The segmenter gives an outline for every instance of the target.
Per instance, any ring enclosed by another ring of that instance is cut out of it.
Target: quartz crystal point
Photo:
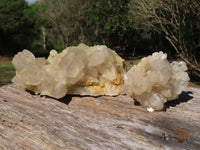
[[[30,51],[26,50],[20,52],[13,58],[12,62],[16,70],[16,76],[11,80],[17,85],[25,89],[33,91],[37,94],[46,95],[57,98],[61,98],[67,94],[90,95],[93,96],[108,95],[112,96],[126,93],[141,103],[148,111],[161,110],[165,102],[176,98],[184,90],[187,85],[189,78],[186,72],[187,68],[185,62],[175,62],[169,63],[167,60],[167,55],[160,52],[142,59],[138,65],[134,65],[126,74],[124,67],[124,60],[112,50],[103,45],[90,47],[80,43],[77,47],[68,47],[60,53],[54,50],[50,51],[49,59],[41,58],[36,58]]]

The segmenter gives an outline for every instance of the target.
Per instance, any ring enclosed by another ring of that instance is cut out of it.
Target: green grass
[[[0,86],[5,85],[11,83],[11,79],[14,77],[15,73],[15,71],[14,67],[11,62],[0,62]]]

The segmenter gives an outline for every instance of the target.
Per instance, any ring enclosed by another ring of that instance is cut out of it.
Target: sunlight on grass
[[[11,83],[11,79],[14,77],[15,73],[15,71],[14,67],[11,62],[0,62],[0,86],[5,85]]]
[[[3,71],[14,71],[15,70],[14,67],[11,62],[0,62],[0,70]]]

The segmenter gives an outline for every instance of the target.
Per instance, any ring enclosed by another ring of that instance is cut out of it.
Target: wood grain
[[[183,92],[178,99],[167,103],[165,111],[149,113],[128,96],[122,95],[114,97],[104,96],[99,97],[67,96],[59,100],[48,97],[40,97],[15,86],[11,84],[6,86],[0,87],[0,150],[19,150],[23,149],[27,150],[65,150],[84,149],[100,150],[104,149],[108,150],[135,149],[171,149],[175,150],[181,149],[196,150],[200,149],[200,90],[196,88],[189,88],[188,91]]]

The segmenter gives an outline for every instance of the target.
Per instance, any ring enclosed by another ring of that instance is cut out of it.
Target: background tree
[[[0,0],[0,49],[2,54],[7,54],[12,52],[16,50],[14,49],[20,49],[24,43],[22,43],[21,39],[24,34],[23,30],[21,30],[24,24],[23,16],[23,12],[28,6],[25,0]]]
[[[47,18],[49,22],[50,22],[52,26],[57,32],[62,41],[63,45],[63,47],[66,47],[73,44],[74,41],[80,41],[80,42],[85,40],[84,34],[83,34],[85,29],[87,28],[89,17],[89,13],[92,7],[89,0],[44,0],[42,6],[43,4],[43,9],[40,14],[42,18]]]
[[[39,17],[37,14],[38,6],[40,5],[28,5],[26,1],[24,0],[0,0],[0,54],[3,55],[9,55],[11,56],[15,54],[23,49],[28,49],[32,51],[35,49],[38,51],[42,49],[40,44],[35,44],[42,40],[40,40],[40,32],[41,34],[40,26],[42,26],[38,23]]]
[[[118,49],[125,51],[125,50],[131,42],[127,41],[129,40],[128,36],[133,35],[134,31],[131,25],[131,23],[128,17],[128,6],[129,0],[99,0],[95,2],[94,8],[91,14],[91,19],[95,35],[92,37],[96,37],[96,41],[97,41],[102,44],[104,44],[108,46],[117,50]]]
[[[29,33],[33,34],[30,37],[30,39],[34,42],[30,43],[31,50],[32,49],[38,49],[42,51],[43,50],[47,51],[46,42],[46,28],[50,27],[49,22],[46,18],[41,18],[38,12],[43,9],[44,6],[42,5],[38,2],[37,2],[30,5],[29,5],[28,9],[24,10],[24,19],[26,22],[26,28],[28,25]]]
[[[53,29],[56,29],[52,32],[57,32],[62,42],[64,47],[76,44],[83,42],[89,45],[104,44],[122,53],[129,52],[132,47],[136,47],[136,30],[133,28],[131,20],[129,20],[128,15],[129,15],[128,6],[129,0],[99,0],[95,1],[91,0],[44,0],[42,4],[43,6],[40,14],[42,18],[47,18],[52,26]]]
[[[153,31],[164,35],[166,39],[172,45],[178,56],[186,62],[191,70],[198,76],[200,77],[200,68],[199,64],[200,58],[199,46],[200,40],[200,27],[199,23],[200,19],[200,4],[199,0],[152,0],[131,0],[130,7],[130,11],[134,20],[138,23],[138,27],[142,28],[149,32]]]

